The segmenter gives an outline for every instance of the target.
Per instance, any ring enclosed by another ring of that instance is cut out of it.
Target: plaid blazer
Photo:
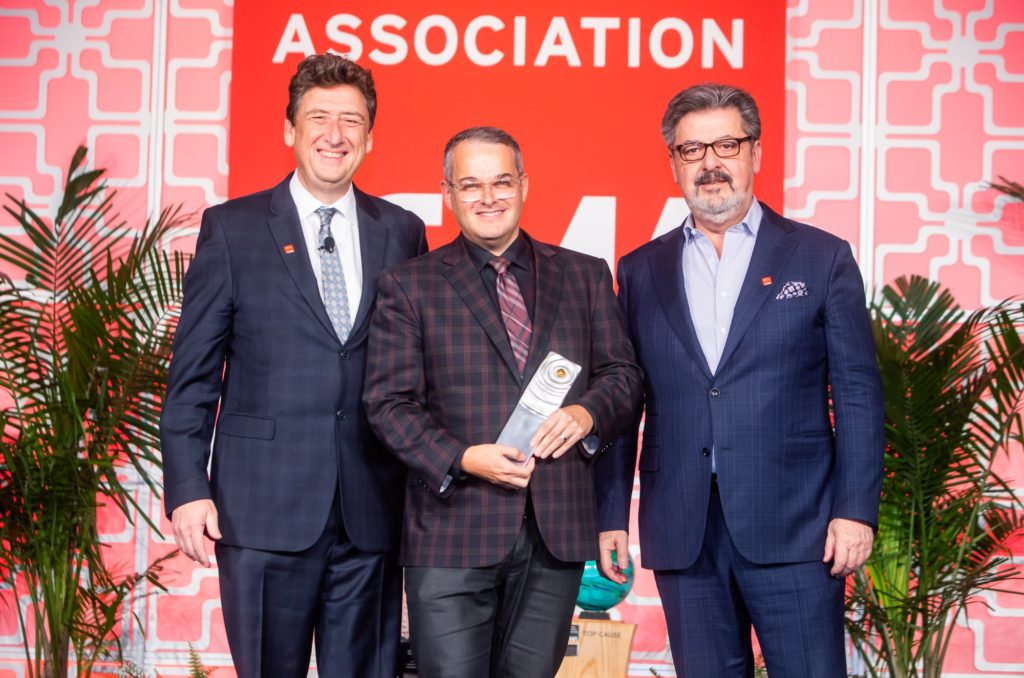
[[[387,446],[408,468],[400,557],[404,565],[439,567],[480,567],[497,563],[511,550],[522,523],[528,491],[506,489],[474,477],[457,478],[441,495],[440,488],[461,453],[471,445],[494,442],[518,401],[524,387],[549,351],[555,351],[581,365],[582,370],[563,404],[581,404],[592,414],[600,441],[598,455],[631,420],[639,404],[642,376],[612,291],[610,271],[603,260],[531,240],[535,263],[536,289],[530,350],[524,378],[520,380],[500,314],[467,250],[462,236],[448,245],[385,273],[379,281],[377,305],[371,323],[364,402],[372,426]],[[580,561],[597,557],[596,504],[591,457],[580,446],[558,459],[539,461],[529,484],[538,527],[550,552],[562,561]]]

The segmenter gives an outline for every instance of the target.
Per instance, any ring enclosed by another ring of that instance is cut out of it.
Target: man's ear
[[[449,210],[454,210],[452,201],[453,199],[453,192],[448,182],[443,179],[440,183],[443,199],[445,204]]]
[[[295,139],[295,128],[292,122],[286,117],[284,121],[283,137],[285,143],[289,148],[294,147]]]

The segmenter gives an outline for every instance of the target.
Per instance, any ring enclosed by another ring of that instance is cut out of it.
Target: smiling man
[[[421,678],[551,678],[563,659],[584,561],[597,557],[597,528],[591,461],[633,419],[642,379],[612,293],[610,270],[602,260],[535,241],[519,228],[529,185],[518,143],[500,128],[476,127],[457,133],[445,147],[442,189],[446,206],[453,212],[462,233],[454,242],[382,275],[371,329],[365,402],[372,426],[409,470],[400,556],[405,566],[411,640]],[[551,350],[582,366],[561,408],[543,423],[526,450],[494,444],[529,381]]]
[[[306,677],[314,638],[320,676],[395,677],[401,609],[401,575],[396,559],[404,469],[389,459],[367,424],[361,400],[370,312],[380,271],[426,251],[424,224],[415,215],[356,189],[351,180],[372,147],[377,98],[371,72],[337,55],[327,54],[305,58],[291,80],[284,129],[284,142],[294,149],[297,170],[274,188],[205,210],[194,259],[185,279],[184,305],[177,331],[161,428],[166,508],[181,552],[204,566],[210,566],[205,537],[215,539],[224,619],[234,665],[240,677]],[[215,432],[211,476],[206,472]]]
[[[643,566],[653,569],[665,611],[671,648],[678,674],[690,678],[745,678],[755,675],[749,629],[754,625],[771,678],[845,678],[843,633],[844,581],[870,554],[878,513],[883,454],[883,414],[881,386],[862,282],[848,243],[819,229],[785,219],[754,199],[753,184],[762,159],[758,105],[746,91],[725,85],[703,83],[680,92],[670,101],[661,123],[672,172],[692,213],[681,226],[620,259],[619,297],[645,376],[645,422],[639,464],[640,492],[639,532]],[[621,582],[637,456],[638,422],[599,463],[596,475],[601,506],[601,568],[608,578]]]

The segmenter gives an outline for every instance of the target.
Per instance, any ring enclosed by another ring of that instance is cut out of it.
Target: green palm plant
[[[156,527],[136,502],[132,483],[140,481],[156,492],[152,470],[158,466],[158,418],[186,261],[179,255],[169,255],[161,248],[170,230],[185,222],[179,208],[167,209],[140,231],[131,229],[113,213],[113,194],[101,179],[104,170],[85,169],[86,148],[80,146],[71,160],[61,202],[50,224],[21,201],[9,195],[5,210],[20,224],[22,235],[0,234],[0,261],[23,273],[23,283],[0,274],[0,403],[9,402],[0,411],[0,578],[12,584],[21,579],[29,598],[28,615],[15,601],[31,677],[66,676],[72,647],[78,676],[89,676],[96,660],[121,658],[116,630],[124,601],[143,579],[157,586],[162,558],[141,572],[118,573],[104,561],[104,548],[97,526],[98,509],[119,511],[131,522],[139,515],[156,531]]]
[[[915,276],[899,278],[870,306],[885,395],[887,441],[879,529],[872,556],[863,570],[854,575],[848,600],[847,629],[872,676],[939,678],[957,616],[965,614],[978,592],[1000,590],[1009,579],[1021,576],[1009,563],[1007,543],[1022,531],[1024,505],[994,468],[995,459],[1022,438],[1021,404],[1024,387],[1023,304],[1006,302],[969,313],[962,311],[949,291],[937,283]]]
[[[210,678],[214,672],[214,670],[203,665],[198,653],[190,642],[189,645],[189,662],[190,678]]]

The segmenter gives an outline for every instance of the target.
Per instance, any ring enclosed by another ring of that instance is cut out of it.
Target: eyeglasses
[[[692,141],[677,145],[673,149],[683,162],[693,162],[701,160],[705,157],[707,149],[711,146],[718,158],[730,158],[738,155],[743,142],[756,140],[755,136],[748,136],[741,138],[722,138],[710,143]]]
[[[506,200],[515,196],[520,185],[526,175],[518,177],[510,177],[502,178],[490,183],[467,181],[457,185],[449,182],[448,185],[457,196],[461,202],[470,203],[482,200],[486,189],[490,187],[492,200]]]

